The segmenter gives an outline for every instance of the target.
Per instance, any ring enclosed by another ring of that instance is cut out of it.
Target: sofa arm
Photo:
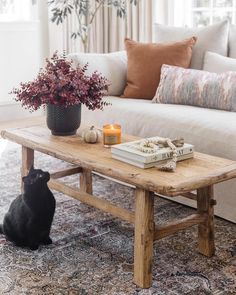
[[[127,67],[127,58],[126,51],[118,51],[111,53],[104,54],[96,53],[73,53],[68,55],[68,58],[72,60],[75,66],[83,66],[88,62],[88,68],[86,73],[89,75],[95,71],[97,71],[103,75],[111,84],[108,90],[108,95],[113,96],[119,96],[123,94],[124,89],[126,85]]]

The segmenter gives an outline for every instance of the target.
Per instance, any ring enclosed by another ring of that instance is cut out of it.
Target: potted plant
[[[118,19],[119,18],[124,19],[126,18],[127,8],[130,5],[136,6],[140,0],[126,0],[128,1],[120,0],[63,0],[64,1],[56,0],[49,0],[48,3],[51,9],[51,21],[58,25],[69,19],[74,21],[75,26],[74,30],[71,34],[71,38],[75,39],[79,38],[83,44],[84,52],[88,52],[89,39],[91,27],[93,26],[96,16],[102,8],[107,7],[116,9]]]
[[[53,54],[52,59],[46,59],[46,65],[44,69],[41,69],[35,80],[25,83],[21,83],[19,88],[14,88],[11,94],[13,94],[15,100],[21,102],[22,106],[32,112],[39,109],[42,106],[46,106],[47,114],[47,124],[53,135],[71,135],[75,134],[80,125],[81,119],[81,104],[83,104],[91,110],[102,109],[107,104],[102,98],[107,93],[107,89],[109,85],[107,79],[97,72],[93,72],[91,76],[85,74],[87,66],[74,68],[73,66],[73,62],[67,59],[65,55],[59,56],[57,52]]]

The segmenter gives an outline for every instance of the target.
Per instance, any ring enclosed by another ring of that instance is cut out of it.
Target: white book
[[[139,150],[139,146],[143,139],[142,140],[138,140],[136,141],[118,144],[111,147],[111,151],[112,155],[114,155],[126,158],[136,162],[136,161],[147,164],[149,163],[161,161],[171,158],[172,154],[171,150],[169,147],[165,148],[161,148],[156,151],[153,153],[145,153]],[[177,150],[177,157],[182,156],[194,152],[194,146],[190,144],[186,143],[184,143],[183,147],[178,147]],[[147,138],[150,139],[163,139],[159,137],[153,137],[151,138]]]
[[[112,158],[113,158],[120,161],[127,163],[140,168],[146,169],[148,168],[157,167],[164,164],[168,162],[168,160],[164,160],[156,162],[148,163],[144,163],[125,158],[114,154],[112,154]],[[194,154],[193,153],[189,153],[189,154],[179,156],[177,160],[177,162],[185,160],[192,158],[193,158]]]

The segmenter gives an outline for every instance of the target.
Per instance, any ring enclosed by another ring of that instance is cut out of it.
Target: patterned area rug
[[[92,295],[96,294],[109,295],[115,294],[124,295],[132,294],[181,295],[187,294],[192,295],[210,294],[221,295],[236,294],[236,225],[216,217],[216,254],[211,260],[197,253],[197,232],[195,227],[160,241],[156,242],[154,249],[153,286],[147,290],[141,290],[132,283],[133,275],[133,229],[131,225],[80,203],[55,191],[57,206],[51,234],[54,243],[49,246],[42,246],[36,251],[32,251],[15,247],[0,236],[0,294],[19,295],[33,294],[42,295]],[[5,142],[0,139],[0,223],[11,202],[19,193],[20,181],[20,148],[14,144]],[[133,189],[110,181],[95,175],[93,179],[94,193],[130,209],[133,207]],[[191,214],[194,210],[176,203],[155,197],[155,219],[163,223]],[[67,165],[61,161],[36,153],[36,166],[46,170],[54,171]],[[72,176],[64,179],[69,183],[76,184],[79,176]]]

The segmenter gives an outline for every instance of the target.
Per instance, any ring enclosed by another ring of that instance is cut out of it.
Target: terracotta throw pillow
[[[124,91],[123,97],[129,98],[152,99],[154,96],[160,80],[161,66],[165,64],[183,67],[186,68],[190,65],[193,47],[196,42],[196,36],[181,42],[169,43],[139,43],[129,39],[125,39],[125,45],[128,59],[127,64],[127,85]]]
[[[166,65],[163,65],[161,72],[161,80],[155,96],[152,102],[171,104],[189,105],[201,107],[232,111],[236,112],[236,72],[230,71],[220,74],[212,73],[205,71],[189,69]]]

